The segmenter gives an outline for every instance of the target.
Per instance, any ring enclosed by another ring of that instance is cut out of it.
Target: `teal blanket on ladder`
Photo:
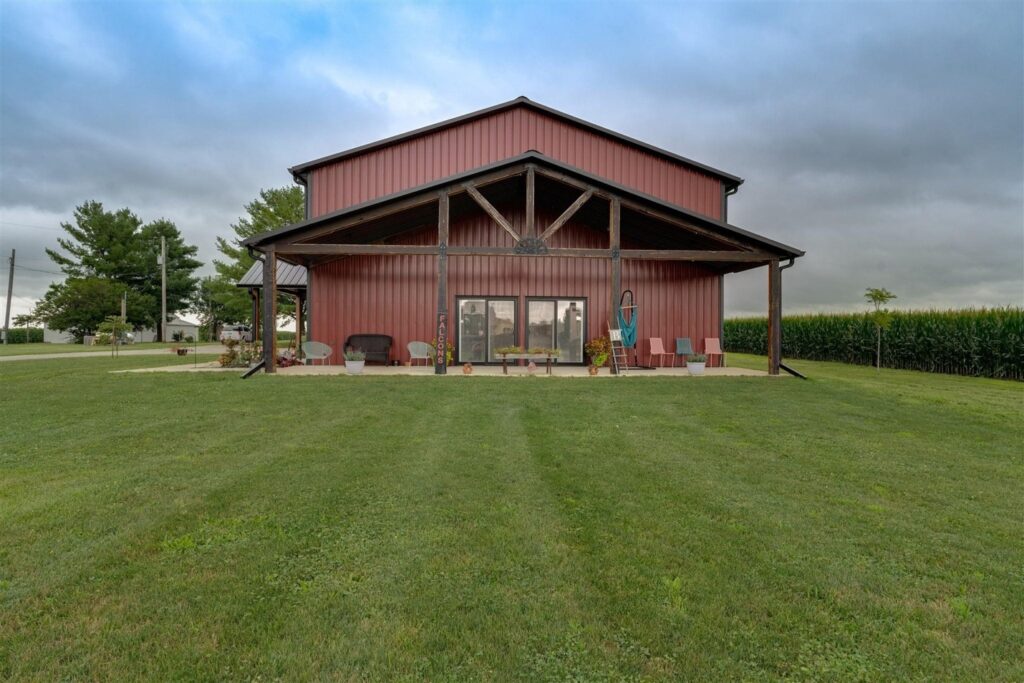
[[[622,339],[623,346],[627,348],[632,348],[636,346],[637,334],[638,308],[633,308],[631,319],[627,322],[625,318],[621,307],[618,312],[618,321]]]

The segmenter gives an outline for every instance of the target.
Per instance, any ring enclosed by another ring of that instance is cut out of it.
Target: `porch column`
[[[778,375],[780,370],[781,356],[781,272],[778,259],[773,259],[769,262],[768,293],[769,298],[768,317],[768,341],[769,375]]]
[[[531,238],[536,236],[535,219],[535,168],[532,164],[527,166],[525,196],[525,226],[523,238]]]
[[[252,301],[252,315],[251,340],[254,342],[260,339],[259,333],[260,321],[260,291],[257,287],[250,290],[250,294]]]
[[[437,346],[435,356],[435,374],[439,375],[446,374],[447,366],[448,317],[447,302],[447,252],[449,232],[449,198],[447,192],[442,192],[439,197],[438,220],[438,277],[436,331]]]
[[[612,197],[609,206],[609,227],[611,268],[610,283],[610,305],[608,323],[610,328],[617,328],[618,324],[617,317],[617,310],[621,294],[621,255],[620,251],[621,237],[621,203],[619,197]],[[615,374],[615,367],[614,362],[611,367],[611,372]]]
[[[268,373],[276,373],[276,318],[277,312],[276,265],[276,254],[272,246],[265,252],[263,266],[263,347],[264,371]]]
[[[304,317],[303,312],[303,305],[304,303],[302,295],[295,295],[296,315],[296,342],[295,357],[300,358],[302,350]]]

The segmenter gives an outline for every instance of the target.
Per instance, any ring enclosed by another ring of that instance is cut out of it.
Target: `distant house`
[[[778,374],[780,360],[781,272],[805,252],[728,223],[728,200],[743,182],[741,178],[522,98],[290,168],[306,195],[305,221],[246,239],[244,245],[264,255],[243,283],[254,295],[254,319],[276,320],[277,293],[290,289],[307,310],[308,336],[333,348],[332,362],[342,362],[345,342],[351,335],[387,335],[393,339],[391,360],[408,360],[407,343],[438,339],[435,372],[447,371],[443,340],[454,343],[454,363],[498,363],[497,349],[506,346],[558,348],[561,363],[585,363],[583,343],[618,327],[631,295],[638,305],[638,348],[655,339],[691,338],[696,352],[703,352],[706,338],[720,338],[725,275],[760,267],[767,268],[769,373]],[[276,337],[270,325],[264,328],[264,369],[273,373]]]
[[[197,339],[198,335],[198,325],[187,321],[179,317],[175,316],[167,324],[167,341],[174,341],[176,332],[181,332],[181,339],[184,340],[188,338]],[[154,342],[157,338],[157,331],[152,328],[140,328],[133,331],[134,341],[138,343],[143,342]]]
[[[51,329],[44,324],[43,331],[43,343],[52,343],[63,344],[74,343],[74,336],[66,331],[60,331]]]

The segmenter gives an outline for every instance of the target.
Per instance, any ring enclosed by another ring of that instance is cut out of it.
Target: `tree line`
[[[72,221],[60,224],[65,234],[57,239],[58,248],[46,248],[47,255],[65,276],[63,281],[52,284],[30,314],[17,318],[16,325],[43,323],[51,329],[68,332],[78,340],[95,332],[111,315],[120,315],[123,300],[127,323],[135,329],[152,328],[160,332],[161,299],[161,237],[166,243],[167,268],[166,291],[168,317],[187,311],[197,314],[204,329],[213,331],[225,324],[247,322],[252,311],[248,291],[235,285],[255,262],[241,240],[304,219],[304,198],[302,189],[295,186],[260,191],[259,197],[244,206],[245,214],[230,226],[232,236],[216,238],[220,258],[213,261],[216,274],[201,278],[195,272],[204,265],[197,259],[198,247],[187,243],[174,223],[164,218],[145,223],[127,207],[112,212],[96,201],[88,201],[75,208]],[[279,309],[284,314],[291,314],[290,301],[281,300]]]

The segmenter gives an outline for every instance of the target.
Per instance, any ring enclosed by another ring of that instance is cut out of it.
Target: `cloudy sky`
[[[808,251],[784,277],[786,311],[858,309],[865,286],[884,286],[896,292],[903,307],[1023,304],[1024,294],[1024,7],[1021,3],[693,3],[473,2],[430,5],[393,3],[71,3],[2,1],[0,10],[0,286],[6,291],[6,256],[17,248],[14,313],[26,311],[54,278],[43,248],[52,245],[77,204],[95,198],[110,208],[130,207],[144,220],[173,219],[207,263],[216,255],[213,245],[261,188],[288,185],[291,165],[522,95],[741,176],[747,181],[731,202],[730,222]],[[735,314],[764,310],[764,272],[729,277],[726,311]]]

